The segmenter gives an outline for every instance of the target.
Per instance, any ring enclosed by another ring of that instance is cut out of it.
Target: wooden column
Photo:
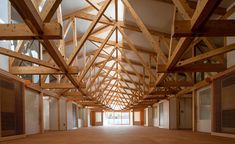
[[[43,100],[43,93],[40,93],[39,98],[39,117],[40,131],[41,134],[44,133],[44,115]]]
[[[192,131],[195,132],[197,131],[197,95],[195,90],[193,90],[192,95]]]

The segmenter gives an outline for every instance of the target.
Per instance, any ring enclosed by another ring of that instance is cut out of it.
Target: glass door
[[[128,112],[105,112],[104,117],[104,125],[129,125],[130,123],[130,113]]]

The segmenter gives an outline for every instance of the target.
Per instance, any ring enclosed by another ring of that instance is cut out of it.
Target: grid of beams
[[[199,1],[198,3],[185,0],[160,1],[176,6],[172,27],[172,33],[170,34],[154,30],[147,27],[132,5],[129,0],[105,0],[99,3],[93,3],[87,0],[89,6],[67,15],[62,16],[61,8],[60,4],[62,0],[48,0],[47,4],[43,7],[41,12],[39,12],[39,6],[30,0],[10,0],[11,4],[17,11],[23,19],[25,23],[21,24],[0,24],[0,40],[19,40],[15,51],[0,48],[0,54],[6,55],[11,57],[10,66],[10,73],[17,75],[41,75],[41,80],[40,84],[31,84],[36,89],[50,89],[53,94],[57,96],[73,97],[78,102],[84,105],[93,105],[105,108],[116,109],[125,109],[140,105],[145,101],[150,104],[162,99],[184,92],[185,87],[192,87],[195,83],[194,76],[196,72],[222,72],[226,70],[226,62],[223,54],[235,49],[235,44],[225,45],[219,48],[206,37],[215,36],[234,36],[234,21],[225,19],[234,12],[220,7],[221,0],[209,0]],[[35,39],[39,41],[44,50],[43,54],[49,54],[49,59],[42,58],[38,59],[22,54],[27,40],[32,40]],[[135,45],[125,32],[126,29],[137,32],[141,32],[154,51],[149,51]],[[129,11],[136,23],[136,26],[129,24],[118,19],[118,2],[122,2],[127,10]],[[92,22],[89,27],[81,37],[77,37],[77,30],[76,19],[84,19]],[[110,3],[115,5],[115,19],[110,18],[105,12]],[[96,46],[96,50],[88,53],[83,46],[88,40]],[[16,65],[16,59],[39,65],[27,67]],[[69,57],[65,57],[65,47],[68,45],[73,45],[74,49]],[[71,40],[64,41],[70,29],[74,32]],[[134,62],[126,53],[131,53],[137,56],[139,60]],[[46,84],[45,81],[48,76],[52,76],[57,80]],[[84,68],[78,68],[78,60],[84,59]],[[221,17],[214,20],[208,20],[215,13]],[[104,39],[98,38],[97,34],[108,33]],[[97,16],[87,13],[93,10],[98,11]],[[118,33],[120,33],[125,41],[119,42]],[[115,41],[109,40],[112,35],[116,37]],[[56,12],[56,20],[51,20]],[[200,46],[207,47],[203,52]],[[143,55],[147,55],[149,60],[144,59]],[[164,47],[161,47],[160,43],[164,43]],[[200,50],[200,54],[194,52]],[[181,20],[176,19],[180,16]],[[164,48],[167,48],[167,54]],[[111,48],[110,52],[106,51]]]

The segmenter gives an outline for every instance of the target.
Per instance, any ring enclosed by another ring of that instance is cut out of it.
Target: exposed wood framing
[[[234,66],[227,69],[226,58],[225,54],[235,50],[235,44],[231,44],[217,45],[213,39],[207,37],[226,37],[235,35],[234,20],[226,19],[235,12],[234,6],[227,10],[219,6],[222,0],[201,0],[197,2],[185,0],[154,0],[175,6],[175,8],[171,34],[153,29],[147,26],[129,0],[104,0],[98,3],[90,0],[85,1],[90,5],[79,10],[66,15],[62,15],[61,0],[48,0],[42,10],[38,9],[42,5],[42,1],[14,0],[10,0],[11,4],[23,19],[25,23],[15,24],[0,24],[0,40],[19,40],[14,51],[4,48],[0,48],[0,54],[5,55],[10,57],[9,67],[9,72],[14,75],[40,75],[41,79],[40,84],[30,84],[26,86],[40,93],[40,106],[43,95],[52,96],[57,98],[63,96],[85,106],[92,106],[109,109],[125,109],[139,107],[145,107],[154,103],[162,99],[167,99],[171,96],[179,96],[193,92],[193,102],[195,106],[195,90],[207,85],[213,80],[223,75],[234,71]],[[40,59],[33,58],[24,54],[28,40],[38,40],[40,44]],[[145,47],[141,47],[134,43],[125,30],[142,33],[152,50],[150,50]],[[119,20],[119,11],[118,6],[119,2],[122,2],[134,20],[134,22]],[[79,37],[78,30],[79,24],[76,23],[78,19],[86,20],[91,22],[87,30]],[[194,72],[202,72],[210,75],[209,82],[208,79],[195,84]],[[89,40],[96,49],[88,52],[85,47],[82,53],[80,52],[84,45]],[[106,11],[112,2],[114,5],[115,18],[111,18]],[[20,65],[17,59],[31,63],[36,65],[24,66]],[[73,50],[69,57],[66,52],[67,48],[73,46]],[[49,76],[55,79],[49,83],[44,83]],[[106,34],[106,38],[101,38],[99,34]],[[98,12],[96,15],[89,13],[94,10]],[[193,107],[193,117],[195,120],[195,107]],[[119,32],[124,40],[120,41]],[[134,55],[138,58],[130,58],[130,55]],[[212,14],[216,14],[215,18],[211,19]],[[194,120],[193,129],[195,130],[196,125]],[[56,15],[56,19],[51,19]],[[110,38],[114,36],[114,40]]]

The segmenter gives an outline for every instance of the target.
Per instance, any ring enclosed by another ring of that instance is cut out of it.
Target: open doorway
[[[105,112],[104,115],[104,124],[105,126],[118,125],[130,125],[130,112]]]

